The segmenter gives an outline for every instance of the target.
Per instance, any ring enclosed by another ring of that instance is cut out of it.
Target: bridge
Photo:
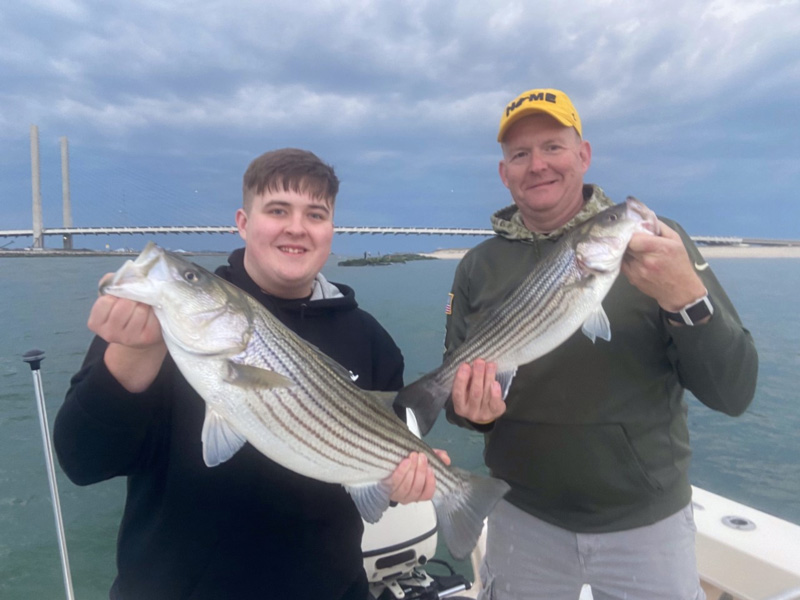
[[[39,159],[38,126],[31,125],[32,219],[32,229],[0,230],[0,238],[12,238],[27,237],[32,238],[31,247],[36,250],[43,249],[45,236],[60,236],[65,251],[73,248],[73,237],[79,235],[144,235],[167,234],[236,234],[238,229],[234,225],[214,226],[148,226],[126,227],[74,227],[72,222],[69,177],[69,160],[68,141],[66,137],[61,137],[62,189],[63,228],[45,228],[43,222]],[[388,227],[344,226],[335,228],[336,234],[407,235],[490,236],[494,232],[490,229],[466,228],[416,227]],[[723,245],[800,246],[800,240],[777,240],[749,238],[710,236],[697,236],[692,238],[697,244]]]
[[[42,228],[40,236],[60,236],[65,243],[76,235],[143,235],[166,234],[238,234],[236,226],[148,226],[126,227],[76,227]],[[488,236],[493,235],[492,229],[419,227],[391,227],[337,226],[334,232],[338,234],[404,235],[446,235],[469,236]],[[21,229],[19,230],[0,230],[0,237],[12,238],[19,237],[36,237],[33,229]]]
[[[214,226],[148,226],[126,227],[74,227],[72,222],[69,177],[69,160],[68,141],[66,137],[61,138],[63,228],[45,228],[43,222],[39,159],[38,127],[31,124],[32,214],[32,229],[0,230],[0,238],[11,238],[28,237],[32,238],[31,247],[36,250],[43,249],[45,236],[60,236],[65,250],[72,249],[73,237],[79,235],[143,235],[166,234],[236,234],[238,229],[234,225]],[[490,229],[425,227],[377,227],[346,226],[334,228],[337,234],[408,235],[492,236],[494,232]],[[800,246],[800,240],[782,240],[751,238],[708,236],[694,236],[693,240],[698,244],[723,245]]]
[[[75,227],[41,228],[41,236],[61,236],[65,248],[71,247],[72,237],[78,235],[143,235],[166,234],[238,234],[236,226],[149,226],[127,227]],[[379,227],[357,226],[338,226],[334,229],[336,234],[402,235],[487,236],[495,234],[491,229],[469,228],[415,227]],[[727,236],[692,236],[693,242],[703,245],[746,245],[769,246],[800,246],[800,240],[790,240],[759,238],[747,238]],[[0,230],[0,238],[35,237],[33,229],[20,229],[18,230]]]

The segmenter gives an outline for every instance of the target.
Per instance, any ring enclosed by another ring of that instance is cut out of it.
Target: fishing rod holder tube
[[[72,583],[61,509],[54,465],[54,457],[49,430],[40,367],[45,355],[43,351],[36,349],[32,349],[23,354],[23,361],[29,364],[32,373],[45,458],[48,475],[50,491],[61,558],[62,571],[67,600],[75,600]]]

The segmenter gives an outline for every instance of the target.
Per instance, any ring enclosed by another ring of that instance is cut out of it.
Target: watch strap
[[[676,312],[663,311],[665,315],[668,319],[677,323],[681,323],[692,327],[705,318],[713,315],[714,309],[707,293],[702,297],[683,307],[680,311]]]

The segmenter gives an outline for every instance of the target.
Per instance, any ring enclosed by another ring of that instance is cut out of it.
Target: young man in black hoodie
[[[87,323],[96,336],[56,418],[54,442],[62,468],[75,483],[83,486],[118,476],[128,477],[127,497],[118,539],[117,572],[109,597],[126,600],[253,598],[283,600],[367,600],[368,590],[361,551],[362,519],[343,486],[312,480],[281,467],[247,444],[226,463],[209,469],[202,460],[201,434],[205,413],[204,402],[182,377],[168,353],[151,306],[106,295],[96,300]],[[403,384],[403,356],[391,338],[372,316],[358,307],[352,288],[328,282],[320,272],[332,249],[334,205],[339,183],[332,168],[304,150],[286,149],[266,153],[253,161],[243,177],[244,206],[236,212],[236,224],[246,247],[233,252],[217,274],[251,294],[287,326],[351,371],[358,386],[372,390],[399,390]],[[393,500],[403,503],[431,498],[435,481],[424,456],[415,453],[402,462],[392,476]]]

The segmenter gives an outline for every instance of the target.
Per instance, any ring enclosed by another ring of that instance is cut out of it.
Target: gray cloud
[[[114,177],[123,177],[120,164],[135,162],[153,197],[157,188],[177,199],[187,190],[202,187],[211,198],[238,195],[238,180],[248,159],[271,146],[306,145],[336,164],[347,184],[340,215],[357,224],[410,221],[485,226],[488,213],[509,200],[496,175],[497,150],[494,137],[501,108],[517,93],[534,86],[559,87],[570,93],[584,120],[586,134],[596,149],[591,175],[623,195],[633,186],[676,216],[714,224],[687,209],[695,197],[735,199],[737,210],[750,211],[749,199],[763,190],[777,198],[797,186],[798,145],[793,130],[799,118],[800,64],[795,41],[800,33],[800,3],[795,0],[679,0],[668,5],[613,0],[574,2],[309,1],[141,1],[134,3],[41,0],[7,3],[0,17],[0,142],[0,158],[17,170],[26,169],[28,124],[38,123],[45,145],[66,134],[75,148],[75,168],[88,168],[90,157],[104,156]],[[17,176],[0,183],[0,193],[20,196],[25,177]],[[767,231],[771,224],[758,216],[734,223]],[[203,218],[229,220],[230,210],[202,208]],[[186,218],[162,200],[157,207],[164,219]],[[98,183],[84,191],[87,197],[101,193]]]

